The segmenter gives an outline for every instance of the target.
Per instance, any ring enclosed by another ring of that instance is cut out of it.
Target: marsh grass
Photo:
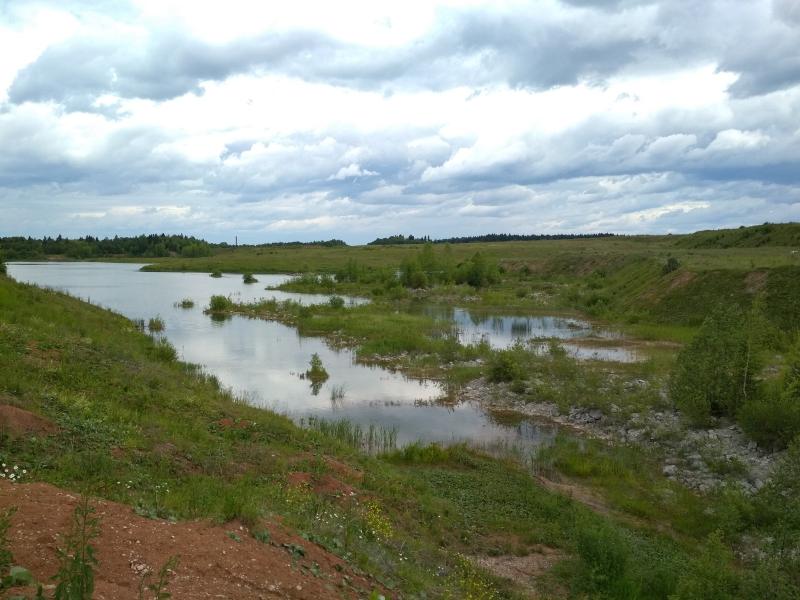
[[[152,333],[159,333],[164,331],[166,327],[164,320],[158,316],[149,319],[147,326],[148,330]]]
[[[214,313],[219,313],[233,309],[234,305],[233,301],[228,297],[221,295],[213,295],[210,299],[207,312]]]
[[[382,426],[371,424],[365,428],[346,419],[331,421],[313,416],[301,421],[301,425],[311,430],[319,432],[351,448],[364,451],[370,454],[377,454],[389,452],[395,449],[397,445],[397,430],[393,428],[386,428]]]
[[[189,309],[194,308],[195,304],[194,300],[187,298],[185,298],[180,301],[175,303],[174,305],[176,308]]]

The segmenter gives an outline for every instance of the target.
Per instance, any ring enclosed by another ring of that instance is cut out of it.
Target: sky
[[[192,234],[213,241],[265,242],[338,238],[354,244],[397,233],[443,237],[489,233],[667,233],[800,219],[800,0],[619,0],[457,1],[453,0],[355,1],[56,0],[0,0],[0,235],[125,235],[160,232]]]

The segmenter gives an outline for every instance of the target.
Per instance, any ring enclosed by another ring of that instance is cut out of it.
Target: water
[[[641,354],[630,348],[612,344],[623,340],[620,332],[598,327],[587,321],[575,318],[546,315],[502,315],[459,308],[425,305],[412,309],[437,319],[452,321],[457,330],[461,344],[475,344],[485,340],[492,348],[505,349],[517,343],[527,344],[539,353],[548,352],[548,343],[541,340],[558,340],[561,347],[571,356],[580,360],[597,360],[623,362],[633,362],[642,360]]]
[[[474,404],[466,403],[450,406],[442,402],[443,391],[436,382],[414,380],[383,368],[357,364],[352,350],[333,350],[320,338],[299,336],[296,329],[274,322],[237,316],[216,322],[202,312],[212,295],[226,295],[242,301],[253,301],[262,298],[291,299],[307,304],[328,302],[328,295],[299,294],[263,289],[278,285],[288,278],[282,275],[257,275],[258,284],[244,284],[241,275],[226,274],[217,279],[202,273],[155,273],[138,271],[142,265],[127,263],[8,263],[9,274],[19,281],[55,288],[120,313],[132,319],[145,319],[160,316],[166,324],[164,335],[175,347],[182,360],[201,365],[235,393],[255,405],[275,410],[297,420],[311,416],[329,419],[345,418],[363,426],[374,424],[397,430],[398,444],[416,441],[467,441],[485,443],[502,440],[525,445],[544,443],[555,435],[555,427],[528,420],[511,424],[499,421]],[[330,377],[317,391],[299,375],[307,370],[312,353],[319,355]],[[193,309],[178,308],[173,305],[186,297],[196,302]],[[334,398],[332,392],[344,389],[343,398]],[[359,303],[364,299],[344,298],[349,303]]]

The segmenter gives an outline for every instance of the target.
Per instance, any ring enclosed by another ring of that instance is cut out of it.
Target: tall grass
[[[379,425],[371,424],[365,428],[346,419],[331,421],[310,415],[307,419],[301,420],[301,425],[307,428],[337,440],[345,445],[357,450],[364,451],[371,454],[380,454],[389,452],[397,449],[397,431],[395,427],[387,428]]]

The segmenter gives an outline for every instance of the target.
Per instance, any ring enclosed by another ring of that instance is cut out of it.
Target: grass
[[[159,333],[164,331],[166,327],[164,320],[160,317],[154,317],[149,319],[147,326],[148,330],[152,333]]]
[[[194,308],[195,304],[194,300],[187,298],[185,298],[180,301],[175,303],[175,306],[184,309],[190,309]]]

